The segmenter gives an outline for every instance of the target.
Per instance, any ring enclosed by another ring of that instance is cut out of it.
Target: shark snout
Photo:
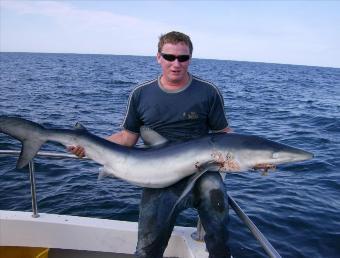
[[[315,156],[311,153],[303,150],[297,149],[293,149],[291,150],[285,150],[273,153],[273,159],[278,161],[279,162],[295,162],[309,160],[313,158]]]

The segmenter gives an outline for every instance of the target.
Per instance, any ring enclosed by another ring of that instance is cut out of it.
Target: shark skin
[[[75,129],[48,129],[34,122],[17,117],[0,116],[0,132],[11,136],[21,141],[22,145],[21,153],[17,163],[17,168],[23,168],[34,157],[45,142],[57,142],[67,147],[81,145],[85,150],[87,157],[102,165],[106,174],[119,178],[137,186],[153,188],[161,188],[169,186],[188,176],[195,174],[203,175],[204,171],[213,170],[221,172],[242,172],[257,168],[266,170],[278,165],[308,160],[313,158],[313,154],[309,152],[273,141],[257,136],[232,133],[222,133],[210,134],[201,138],[173,144],[167,144],[165,140],[157,138],[161,144],[153,148],[147,148],[125,147],[106,140],[88,132],[84,127],[78,124]],[[152,144],[153,135],[157,133],[148,128],[150,135],[149,140]],[[147,139],[148,132],[144,133]]]

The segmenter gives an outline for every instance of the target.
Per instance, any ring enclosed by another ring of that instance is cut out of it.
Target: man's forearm
[[[139,137],[139,135],[138,134],[134,134],[125,130],[115,133],[108,137],[106,139],[117,144],[126,146],[131,147],[135,145],[136,144]]]

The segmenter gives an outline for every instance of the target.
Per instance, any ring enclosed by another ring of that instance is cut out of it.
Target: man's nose
[[[172,65],[178,66],[182,65],[181,64],[177,58],[172,62],[174,64]]]

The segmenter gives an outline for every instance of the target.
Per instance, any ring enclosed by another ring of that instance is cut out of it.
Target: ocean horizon
[[[95,53],[87,53],[65,52],[37,52],[15,51],[0,51],[0,53],[19,54],[19,53],[24,54],[52,54],[69,55],[97,55],[114,56],[141,57],[148,57],[155,58],[156,54],[156,52],[155,51],[155,55],[141,55],[127,54],[123,54]],[[325,66],[319,65],[297,64],[285,63],[275,62],[259,61],[243,60],[225,59],[211,58],[199,57],[195,57],[195,55],[193,55],[192,59],[202,60],[221,61],[243,62],[252,63],[266,64],[281,65],[303,66],[310,67],[323,68],[340,69],[340,67]]]

